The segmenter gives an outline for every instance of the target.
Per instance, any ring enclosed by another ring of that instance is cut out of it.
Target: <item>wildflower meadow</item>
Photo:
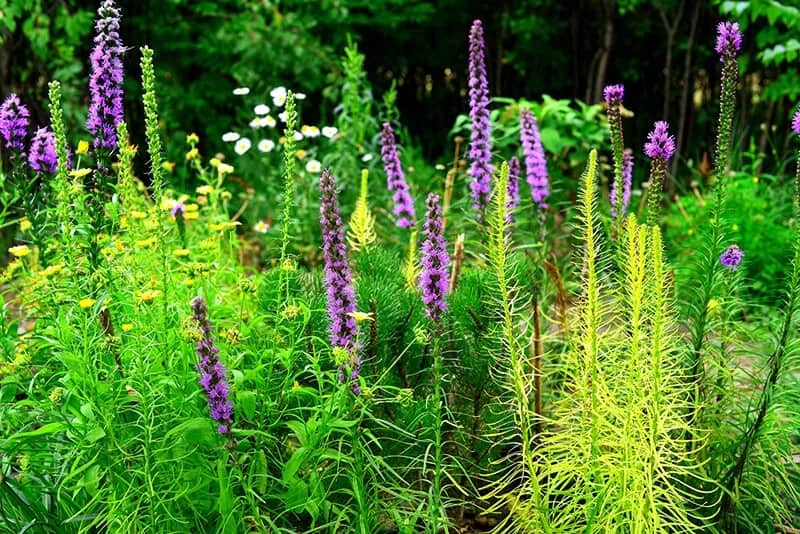
[[[761,129],[775,144],[744,141],[739,117],[755,108],[746,70],[754,61],[742,52],[758,27],[741,18],[748,2],[723,2],[712,33],[694,32],[691,39],[714,59],[686,103],[714,135],[703,161],[687,162],[689,120],[676,123],[667,109],[632,91],[624,76],[599,78],[597,97],[568,101],[533,92],[516,99],[493,93],[499,58],[493,27],[475,14],[459,31],[464,82],[449,129],[426,132],[447,147],[442,156],[426,151],[405,124],[415,112],[403,103],[401,83],[374,92],[369,50],[349,35],[324,94],[298,78],[279,85],[228,84],[224,95],[231,114],[206,113],[224,132],[183,124],[161,96],[178,71],[159,69],[159,48],[129,41],[126,4],[102,0],[93,5],[87,76],[39,79],[46,101],[21,91],[0,92],[0,296],[0,532],[7,533],[587,533],[800,533],[800,92],[768,112],[783,128]],[[631,125],[648,116],[647,132]]]

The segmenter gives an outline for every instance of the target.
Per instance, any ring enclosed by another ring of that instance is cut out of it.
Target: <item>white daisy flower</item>
[[[263,120],[264,124],[269,127],[274,128],[277,124],[277,120],[276,122],[275,118],[270,115],[269,115],[263,118]]]
[[[285,110],[278,115],[278,117],[283,123],[287,122],[288,116],[288,114]]]
[[[301,128],[301,131],[305,137],[314,138],[320,136],[320,129],[316,126],[303,125]]]
[[[295,141],[299,141],[303,139],[304,137],[302,133],[297,131],[295,131],[293,137],[293,138]]]
[[[260,221],[254,225],[254,230],[258,233],[262,233],[262,234],[266,233],[269,229],[269,225],[265,222],[264,221]]]
[[[249,122],[249,126],[253,128],[260,128],[264,126],[262,123],[261,117],[256,117]]]
[[[318,173],[321,169],[321,165],[319,161],[314,159],[310,159],[307,163],[305,167],[307,172],[314,173]]]
[[[263,104],[259,104],[254,107],[254,113],[257,115],[266,115],[269,113],[270,109],[267,105]]]
[[[364,162],[368,162],[372,160],[373,159],[373,155],[369,153],[368,153],[363,156],[362,155],[361,161]]]
[[[272,97],[281,96],[285,97],[287,95],[287,91],[285,87],[281,86],[274,88],[270,91],[270,96]]]
[[[445,169],[445,165],[441,164],[436,164],[435,169],[441,171]]]
[[[271,152],[275,147],[275,143],[271,140],[267,139],[263,139],[258,143],[257,147],[259,151],[264,152]]]
[[[239,134],[235,132],[225,132],[227,133],[223,134],[222,139],[225,142],[232,142],[236,141],[240,139],[240,134]]]
[[[332,139],[337,135],[338,131],[339,130],[335,127],[330,126],[326,126],[321,129],[321,131],[322,135],[330,139]]]
[[[241,96],[246,95],[250,93],[250,89],[247,87],[238,87],[233,90],[233,94],[236,95]]]
[[[297,92],[299,93],[295,93],[295,99],[298,100],[302,100],[306,99],[306,95],[305,93]]]
[[[237,154],[242,155],[248,151],[251,147],[251,141],[247,138],[242,137],[238,140],[234,146],[234,150]]]

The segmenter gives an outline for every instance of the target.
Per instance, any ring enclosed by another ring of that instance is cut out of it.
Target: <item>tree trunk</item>
[[[687,42],[687,48],[684,60],[684,66],[682,82],[682,90],[680,106],[679,124],[676,134],[676,152],[671,164],[671,173],[674,177],[678,163],[682,156],[682,150],[683,144],[687,137],[685,130],[688,108],[689,96],[693,90],[690,83],[692,64],[692,54],[694,46],[695,36],[700,13],[701,1],[695,0],[694,9],[692,16],[689,36]]]
[[[611,48],[613,43],[614,24],[615,0],[604,0],[603,7],[605,20],[599,59],[594,80],[594,86],[591,103],[598,102],[602,100],[603,89],[606,84],[606,74],[610,57]]]

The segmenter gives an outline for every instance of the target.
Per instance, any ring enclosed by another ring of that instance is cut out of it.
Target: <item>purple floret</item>
[[[391,126],[388,122],[383,124],[381,135],[381,153],[385,171],[387,175],[387,187],[393,194],[394,207],[393,212],[397,217],[396,226],[407,229],[415,224],[415,211],[413,203],[398,154],[396,145],[395,136]]]
[[[449,270],[450,260],[443,232],[442,215],[439,196],[431,192],[426,200],[427,210],[424,230],[425,240],[422,246],[422,272],[420,276],[420,285],[423,303],[430,318],[435,322],[439,323],[447,307],[446,299],[449,286]]]
[[[479,220],[488,203],[491,192],[492,169],[491,164],[491,126],[489,108],[489,95],[487,75],[485,60],[485,46],[483,28],[480,20],[474,20],[469,37],[469,95],[471,126],[471,142],[468,154],[468,158],[471,163],[469,174],[472,179],[470,186],[474,209],[478,211]]]
[[[724,266],[732,270],[736,270],[743,258],[743,253],[738,245],[732,245],[725,250],[720,257],[720,263]]]
[[[94,148],[114,149],[117,145],[116,129],[118,124],[123,121],[123,68],[122,55],[124,50],[119,33],[120,23],[120,11],[112,0],[104,0],[99,9],[95,27],[94,48],[91,54],[91,73],[89,82],[90,102],[87,128],[94,137]]]
[[[25,141],[30,116],[28,108],[21,103],[16,94],[10,94],[0,106],[0,136],[3,138],[5,147],[15,150],[23,154],[25,153]]]
[[[717,40],[715,50],[719,55],[722,62],[734,58],[740,50],[742,43],[742,35],[739,29],[739,24],[734,22],[720,22],[717,26]]]
[[[669,160],[673,155],[675,151],[675,138],[668,133],[669,124],[665,121],[656,121],[654,128],[648,135],[648,141],[645,145],[644,151],[647,156],[654,159],[659,158],[665,160]]]
[[[48,127],[38,128],[34,135],[28,156],[28,161],[31,168],[39,172],[54,173],[57,168],[57,158],[54,133]]]
[[[532,112],[527,109],[522,109],[520,117],[520,137],[524,156],[526,180],[530,187],[532,197],[542,211],[547,208],[546,198],[549,194],[548,175],[545,156],[536,119]]]

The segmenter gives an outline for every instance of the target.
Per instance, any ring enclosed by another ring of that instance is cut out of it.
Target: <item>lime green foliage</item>
[[[368,171],[364,168],[361,173],[360,191],[352,216],[351,214],[347,239],[352,250],[361,250],[376,240],[375,227],[375,221],[367,203],[368,189]]]

